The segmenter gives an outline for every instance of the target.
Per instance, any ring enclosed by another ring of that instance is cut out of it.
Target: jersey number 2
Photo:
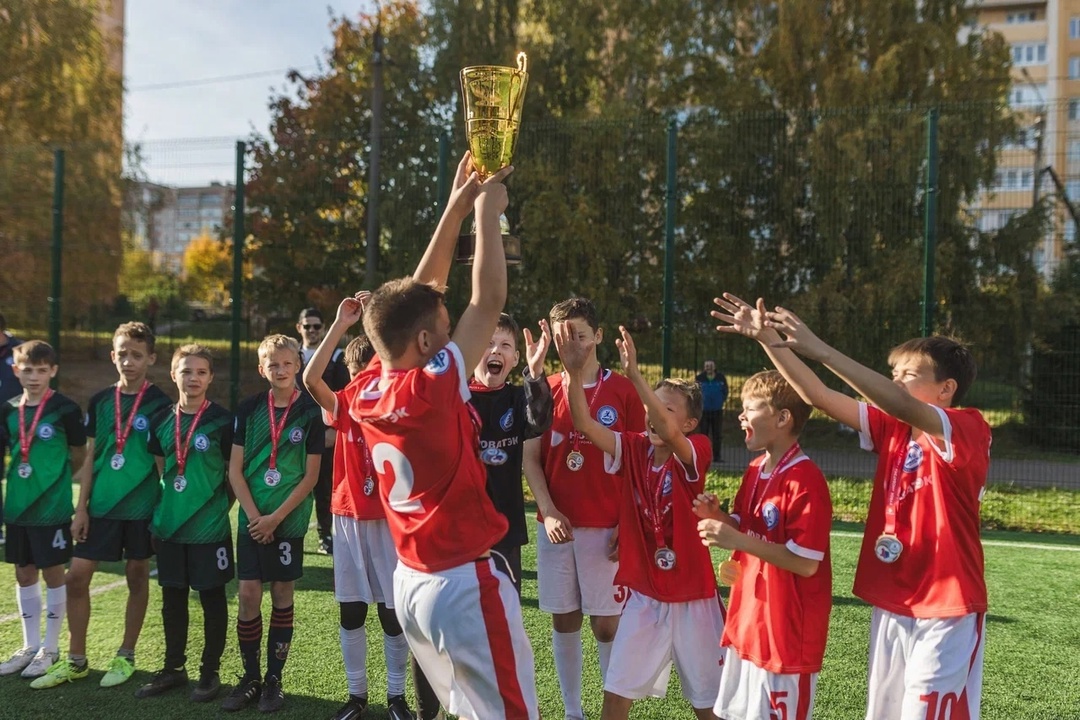
[[[388,503],[395,512],[406,514],[422,513],[424,509],[422,503],[417,499],[411,497],[415,480],[413,468],[408,458],[396,447],[388,443],[377,443],[371,452],[374,469],[380,474],[386,474],[385,465],[390,465],[394,475],[394,481],[388,495]]]

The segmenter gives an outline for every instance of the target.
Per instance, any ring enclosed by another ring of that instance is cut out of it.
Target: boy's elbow
[[[797,575],[806,578],[813,577],[817,572],[820,566],[820,561],[812,560],[804,558],[801,558],[795,571]]]

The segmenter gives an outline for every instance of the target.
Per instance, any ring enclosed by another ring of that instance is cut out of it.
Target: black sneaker
[[[190,701],[200,703],[211,701],[216,698],[220,691],[221,685],[218,672],[214,671],[202,671],[198,682],[190,696]]]
[[[404,695],[396,695],[394,696],[388,696],[387,704],[388,716],[389,720],[416,720],[416,717],[408,706]]]
[[[135,697],[141,699],[156,696],[176,688],[186,686],[188,682],[188,676],[185,668],[173,669],[165,668],[153,674],[149,682],[140,687],[135,693]]]
[[[247,707],[259,699],[261,692],[262,685],[259,679],[247,679],[241,675],[236,686],[223,701],[221,705],[221,710],[231,712],[240,710]]]
[[[321,537],[319,545],[318,552],[325,555],[333,555],[333,543],[332,536],[328,535]]]
[[[368,702],[367,697],[351,695],[347,701],[330,720],[359,720],[366,710]]]
[[[258,705],[259,711],[265,713],[275,712],[281,709],[284,704],[285,698],[279,678],[268,676],[265,679]]]

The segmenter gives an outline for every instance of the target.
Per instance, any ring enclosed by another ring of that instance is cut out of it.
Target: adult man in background
[[[6,403],[12,398],[20,395],[23,389],[16,376],[13,358],[13,349],[22,342],[7,330],[5,317],[0,313],[0,404]],[[0,546],[6,542],[3,533],[3,493],[0,489]],[[4,469],[4,456],[0,452],[0,481],[5,476]]]
[[[703,398],[703,413],[700,425],[700,431],[708,437],[712,445],[712,463],[721,463],[721,436],[723,413],[723,407],[728,395],[728,387],[726,377],[716,370],[716,365],[714,360],[709,359],[704,362],[703,372],[696,376],[696,380],[701,387]]]

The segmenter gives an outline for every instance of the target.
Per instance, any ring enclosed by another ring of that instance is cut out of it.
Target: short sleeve
[[[321,455],[325,448],[325,433],[326,425],[320,420],[318,416],[313,416],[308,423],[307,430],[306,451],[308,455]]]
[[[62,421],[67,439],[68,445],[72,447],[82,447],[86,445],[87,437],[86,428],[84,424],[82,412],[79,406],[72,401],[68,401],[62,416]]]
[[[232,422],[226,422],[222,424],[220,445],[222,454],[227,463],[230,461],[233,444],[236,444],[236,436],[235,427],[242,424],[237,419]],[[227,416],[231,414],[223,409]]]
[[[240,446],[244,446],[246,441],[246,427],[248,415],[248,410],[246,404],[241,404],[234,418],[232,433],[232,444]]]
[[[628,383],[629,387],[629,391],[624,398],[624,414],[626,421],[624,428],[627,432],[637,433],[646,431],[646,416],[644,406],[632,385]]]
[[[463,357],[457,345],[451,342],[432,357],[424,367],[414,371],[413,396],[421,399],[433,408],[442,410],[453,406],[457,399],[466,402],[471,398]]]
[[[735,522],[741,526],[741,519],[748,512],[746,507],[751,484],[750,479],[751,473],[756,473],[759,471],[757,466],[752,464],[744,473],[743,479],[731,505],[730,515]]]
[[[802,460],[790,470],[791,476],[787,483],[789,494],[785,509],[785,524],[788,539],[785,547],[798,556],[817,561],[823,561],[828,548],[832,517],[831,501],[826,481],[820,470],[809,460]]]
[[[712,457],[712,449],[711,442],[708,437],[700,433],[694,433],[687,437],[691,444],[693,452],[693,461],[691,467],[686,467],[686,478],[688,483],[693,484],[703,483]]]
[[[159,431],[165,423],[169,420],[172,413],[161,411],[151,423],[147,447],[149,453],[157,457],[164,457],[165,454],[160,441]]]
[[[98,398],[100,397],[96,395],[90,399],[84,423],[86,438],[96,438],[96,421]]]
[[[888,439],[892,431],[892,424],[898,422],[879,409],[864,402],[859,402],[860,427],[859,431],[860,445],[863,450],[880,454],[883,450],[887,450]]]
[[[346,394],[347,391],[343,389],[334,392],[335,399],[333,412],[329,412],[324,409],[320,408],[322,421],[325,426],[332,429],[339,429],[340,424],[348,410],[350,403],[350,399]]]

